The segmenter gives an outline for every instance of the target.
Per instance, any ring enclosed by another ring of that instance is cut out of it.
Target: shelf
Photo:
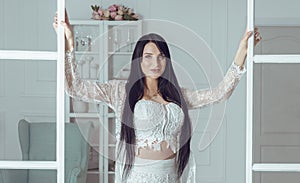
[[[69,117],[73,117],[88,118],[98,118],[102,116],[98,113],[69,113]],[[108,113],[107,116],[109,118],[115,118],[115,113]]]
[[[132,55],[132,52],[108,52],[109,55]]]
[[[85,54],[83,55],[99,55],[99,53],[98,52],[94,52],[82,51],[75,51],[75,54],[81,55]]]
[[[101,116],[97,113],[71,113],[70,112],[69,117],[87,118],[98,118]]]
[[[98,174],[102,173],[102,174],[105,172],[101,172],[97,170],[93,170],[93,171],[88,170],[87,173],[90,174]],[[113,171],[108,171],[108,174],[113,175],[116,173]]]
[[[112,76],[112,80],[122,80],[127,81],[127,78],[113,77]]]
[[[108,147],[114,147],[115,149],[116,145],[117,144],[108,144]]]
[[[92,19],[88,20],[84,19],[86,20],[70,20],[70,24],[79,26],[90,25],[99,25],[103,23],[100,21],[94,20]]]
[[[99,174],[99,169],[91,169],[86,171],[88,172],[86,173],[91,174]]]
[[[118,25],[129,26],[134,26],[132,25],[137,26],[141,21],[142,20],[133,21],[129,21],[125,20],[124,22],[124,20],[118,21],[114,21],[104,20],[103,23],[107,25],[105,26],[114,26]]]
[[[93,57],[95,62],[97,60],[100,67],[102,63],[101,72],[97,71],[97,79],[82,78],[85,80],[92,80],[101,82],[114,79],[117,80],[127,80],[127,76],[130,71],[127,67],[127,60],[130,61],[129,57],[133,55],[133,50],[129,51],[132,46],[127,44],[126,40],[122,38],[128,36],[129,29],[135,29],[132,33],[134,34],[132,38],[136,39],[142,35],[142,30],[141,21],[102,21],[90,19],[85,20],[70,20],[71,23],[78,32],[74,34],[74,38],[79,37],[85,38],[89,35],[93,35],[91,41],[94,45],[89,49],[89,39],[83,39],[83,41],[87,41],[87,44],[78,46],[75,52],[77,59],[76,61],[85,60],[90,60],[86,57]],[[92,110],[87,110],[87,108],[83,108],[83,105],[76,108],[76,103],[70,98],[68,98],[67,111],[66,117],[71,121],[79,120],[84,121],[93,120],[103,121],[105,129],[100,127],[96,133],[95,138],[100,140],[95,141],[94,144],[90,144],[94,150],[90,151],[91,160],[89,161],[90,169],[86,172],[92,177],[97,177],[99,182],[107,183],[113,180],[115,174],[114,167],[114,161],[106,159],[116,151],[116,141],[114,132],[115,128],[115,120],[116,116],[112,109],[111,109],[105,105],[99,104],[96,108],[92,106]],[[91,66],[87,63],[79,67],[81,75],[79,76],[86,76],[90,75],[91,70]],[[117,28],[121,30],[120,35],[121,39],[118,40],[119,47],[115,47],[115,41],[109,38],[120,38],[113,32],[115,31],[109,32],[116,26],[124,26]],[[102,35],[105,35],[100,39],[92,39]],[[81,112],[73,112],[72,108],[76,110]],[[90,107],[89,103],[84,104]],[[110,64],[105,64],[107,60]]]
[[[113,171],[108,171],[108,174],[115,174],[115,172]]]
[[[115,113],[108,113],[107,116],[109,118],[115,118]]]

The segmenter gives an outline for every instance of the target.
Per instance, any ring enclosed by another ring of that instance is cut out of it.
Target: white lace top
[[[160,142],[166,141],[174,153],[178,150],[178,136],[183,120],[183,113],[180,107],[173,103],[166,104],[166,105],[142,99],[136,103],[134,111],[134,120],[137,144],[136,145],[137,149],[148,146],[156,150],[160,150]],[[125,91],[125,81],[115,80],[111,80],[104,83],[90,80],[81,80],[76,68],[74,52],[66,52],[65,66],[66,82],[65,88],[66,92],[71,96],[86,102],[104,102],[115,111],[116,117],[116,132],[117,146],[119,142],[121,128],[121,120],[126,92]],[[199,108],[228,99],[245,71],[245,69],[241,70],[238,66],[233,63],[228,70],[222,81],[214,88],[199,90],[192,90],[181,87],[181,91],[187,104],[189,109]],[[116,166],[116,176],[123,170],[120,165],[118,169]],[[118,163],[125,159],[120,157],[120,161],[115,161]]]
[[[161,149],[159,144],[163,141],[167,142],[168,145],[175,154],[178,149],[178,142],[177,144],[179,134],[184,118],[184,114],[181,108],[177,105],[173,103],[163,104],[150,100],[141,99],[136,103],[134,111],[134,125],[136,134],[137,144],[136,142],[136,149],[138,154],[138,148],[150,147],[154,150],[158,151]]]

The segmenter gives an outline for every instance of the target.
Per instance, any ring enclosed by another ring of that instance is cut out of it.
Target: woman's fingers
[[[65,10],[65,20],[67,24],[70,24],[68,16],[66,9]]]
[[[254,43],[255,47],[262,39],[262,37],[258,34],[259,35],[255,38]]]
[[[66,42],[66,50],[72,50],[74,46],[73,34],[72,27],[69,22],[69,20],[68,15],[66,9],[65,12],[65,19],[62,21],[61,22],[58,18],[58,15],[56,11],[54,18],[53,26],[56,32],[57,32],[58,25],[59,23],[64,27],[64,31]]]
[[[64,25],[64,28],[69,29],[69,21],[67,16],[67,12],[65,10],[65,17],[66,15],[65,20],[67,21],[62,21],[60,22],[63,27]],[[53,26],[56,31],[57,31],[58,23],[58,17],[57,10],[54,17],[54,19]]]
[[[258,32],[258,29],[255,29],[254,38],[254,43],[255,47],[262,39],[262,35],[261,37],[260,32]]]
[[[263,37],[261,37],[259,32],[255,32],[255,40],[259,40]]]
[[[69,24],[69,20],[68,15],[66,9],[65,11],[65,21],[63,21],[67,24]],[[58,20],[58,15],[57,10],[54,17],[54,21],[57,22]]]
[[[260,34],[260,32],[258,32],[258,28],[256,26],[254,29],[254,40],[256,41],[260,41],[262,38]],[[248,41],[248,40],[251,36],[253,33],[253,31],[249,31],[245,33],[247,34],[244,36],[244,40],[247,41]]]
[[[255,46],[260,42],[262,38],[259,32],[257,27],[255,27],[253,31],[246,30],[244,36],[241,41],[240,44],[240,49],[247,49],[248,45],[248,40],[253,34],[254,38],[254,46]]]
[[[252,31],[248,31],[245,36],[244,38],[246,42],[249,38],[250,38],[253,33]]]

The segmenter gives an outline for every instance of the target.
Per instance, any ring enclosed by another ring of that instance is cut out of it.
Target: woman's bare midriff
[[[171,147],[167,147],[167,142],[163,141],[160,144],[161,149],[159,151],[157,150],[153,150],[153,149],[149,147],[141,148],[138,149],[138,155],[135,156],[143,159],[160,160],[171,159],[175,157],[177,155],[169,148]]]

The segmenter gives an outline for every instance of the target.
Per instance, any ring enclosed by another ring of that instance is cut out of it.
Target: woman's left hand
[[[248,40],[251,36],[253,33],[253,31],[246,31],[243,37],[243,38],[240,43],[239,48],[240,49],[245,49],[243,50],[247,51],[248,45]],[[254,30],[254,46],[255,46],[260,42],[262,38],[259,32],[258,33],[258,29],[257,26]]]
[[[253,31],[246,31],[241,41],[240,42],[238,50],[236,54],[235,59],[234,61],[236,65],[238,65],[242,68],[244,64],[245,59],[247,55],[248,44],[248,40],[251,36],[253,33]],[[259,32],[258,33],[258,28],[255,28],[254,31],[254,46],[256,46],[262,39],[262,38]]]

